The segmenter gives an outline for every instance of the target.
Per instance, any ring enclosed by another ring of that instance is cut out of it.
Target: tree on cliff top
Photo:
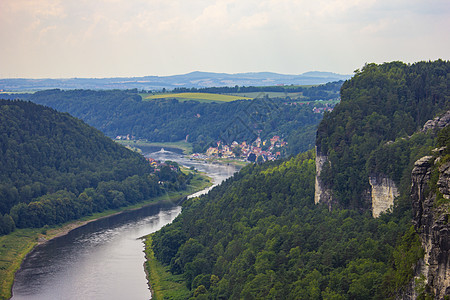
[[[420,62],[410,65],[399,62],[392,62],[379,65],[375,64],[366,64],[361,71],[357,70],[353,78],[345,82],[341,89],[341,103],[330,113],[326,113],[318,128],[316,143],[318,153],[328,156],[329,164],[324,169],[321,175],[322,180],[333,192],[334,197],[342,207],[360,208],[365,209],[369,208],[369,203],[364,196],[369,187],[367,162],[376,149],[390,141],[394,141],[398,138],[409,136],[422,127],[425,122],[450,108],[450,83],[448,79],[450,71],[450,62],[440,60],[432,62]]]

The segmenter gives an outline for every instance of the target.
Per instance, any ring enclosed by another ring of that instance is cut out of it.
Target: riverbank
[[[144,265],[148,280],[149,286],[152,296],[152,300],[169,299],[188,299],[191,293],[186,286],[183,275],[174,275],[169,271],[169,267],[163,265],[154,257],[154,253],[152,247],[152,233],[150,235],[143,237],[145,246],[144,252],[146,261]]]
[[[242,159],[226,158],[204,158],[206,159],[189,157],[190,159],[201,162],[224,165],[232,165],[239,168],[239,169],[244,167],[245,166],[250,163],[249,161],[241,160]]]
[[[185,191],[167,193],[132,206],[124,207],[120,209],[106,211],[88,216],[81,219],[57,226],[32,229],[18,229],[11,234],[0,237],[0,299],[9,299],[11,296],[11,290],[14,280],[15,273],[20,267],[22,262],[28,253],[32,251],[34,247],[57,237],[65,235],[72,230],[97,220],[121,213],[125,211],[136,210],[146,206],[164,202],[178,203],[182,199],[191,194],[204,189],[212,185],[211,180],[206,176],[202,174],[198,174],[192,179],[191,183]]]
[[[154,147],[170,149],[168,148],[174,148],[182,150],[184,155],[187,155],[193,153],[193,149],[192,144],[184,141],[172,142],[149,142],[145,140],[116,140],[116,142],[125,146],[128,146],[132,148],[136,148],[140,149],[144,151],[146,147]]]
[[[140,152],[141,154],[146,152],[146,148],[151,147],[155,147],[169,149],[177,149],[182,150],[183,154],[187,156],[189,159],[197,161],[215,164],[228,165],[232,165],[241,168],[251,162],[242,159],[232,158],[224,158],[214,157],[200,158],[192,157],[193,148],[191,143],[188,143],[184,141],[174,142],[148,142],[144,140],[117,140],[116,142],[128,147],[134,151]]]

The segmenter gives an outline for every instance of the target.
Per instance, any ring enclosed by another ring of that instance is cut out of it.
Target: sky
[[[153,75],[172,75],[198,71],[233,73],[267,71],[288,74],[299,74],[309,71],[326,71],[349,75],[367,63],[380,63],[397,60],[409,63],[423,60],[450,59],[450,0],[444,0],[78,0],[0,0],[0,78],[77,78],[130,77]]]

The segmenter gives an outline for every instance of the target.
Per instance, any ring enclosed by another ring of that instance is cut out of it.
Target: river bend
[[[65,235],[38,246],[27,256],[16,276],[13,288],[13,300],[27,299],[62,299],[66,300],[93,299],[147,299],[151,298],[144,271],[143,264],[145,259],[143,251],[144,246],[140,237],[156,231],[173,220],[181,211],[181,207],[168,204],[156,204],[137,210],[124,213],[95,221],[74,230]],[[184,166],[193,167],[213,178],[216,185],[232,175],[238,170],[233,166],[212,164],[191,160],[177,153],[169,151],[159,151],[148,154],[152,158],[163,161],[168,160],[176,161]]]

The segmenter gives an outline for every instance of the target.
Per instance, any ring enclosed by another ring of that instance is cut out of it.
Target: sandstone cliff
[[[438,157],[426,156],[417,161],[412,172],[412,188],[411,193],[414,217],[413,222],[416,230],[419,234],[425,253],[423,260],[421,260],[416,268],[416,277],[409,290],[404,298],[415,299],[421,291],[426,293],[434,297],[434,299],[445,299],[450,296],[450,226],[449,222],[450,210],[450,203],[444,199],[450,199],[450,162],[443,163],[435,165],[441,159]],[[433,183],[432,176],[433,171],[438,177],[437,183]],[[433,188],[432,184],[437,185]]]
[[[330,189],[323,183],[320,177],[324,164],[328,162],[328,157],[318,151],[316,146],[315,164],[316,164],[315,188],[315,204],[325,203],[328,207],[330,211],[332,207],[332,193]]]
[[[394,203],[394,198],[398,196],[399,194],[398,190],[393,180],[383,175],[371,175],[369,178],[369,182],[371,186],[372,210],[372,217],[377,218],[383,212],[387,211],[393,207]]]
[[[382,213],[393,207],[394,203],[394,198],[398,196],[399,192],[393,180],[381,174],[376,174],[369,177],[369,181],[371,188],[368,192],[368,195],[371,200],[372,206],[372,215],[376,218]],[[321,173],[325,164],[329,162],[327,156],[319,152],[316,146],[316,155],[315,162],[316,166],[315,189],[315,204],[321,203],[326,205],[330,211],[336,204],[332,195],[332,191],[320,178]],[[363,197],[367,195],[362,195]]]

